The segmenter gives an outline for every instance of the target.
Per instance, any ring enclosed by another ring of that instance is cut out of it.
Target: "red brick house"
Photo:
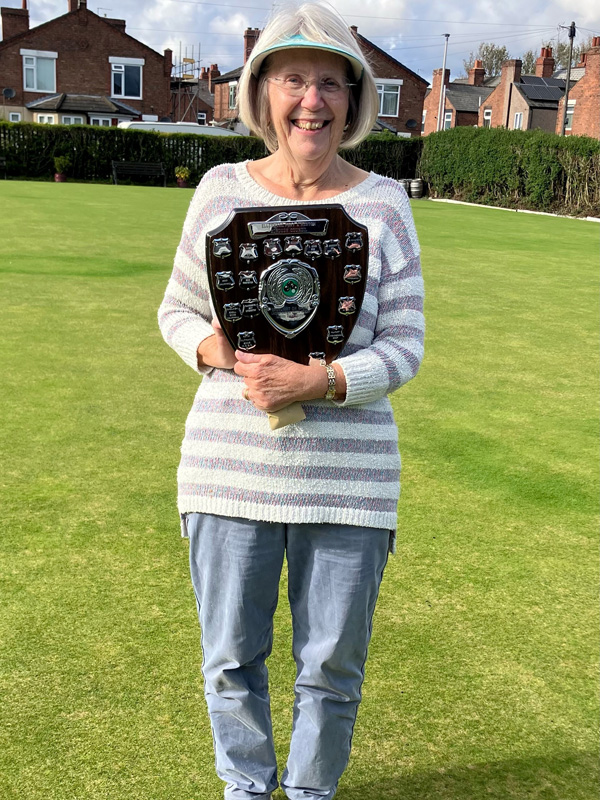
[[[592,47],[584,54],[581,62],[571,73],[571,78],[568,102],[567,122],[565,131],[565,135],[586,135],[600,140],[600,37],[594,37],[592,41]],[[561,133],[564,111],[564,95],[558,105],[558,111],[556,125],[556,132]],[[577,80],[573,86],[573,77]]]
[[[467,79],[460,79],[450,82],[450,70],[446,69],[442,85],[442,69],[434,70],[431,89],[427,93],[424,103],[422,122],[422,135],[428,135],[438,130],[438,120],[440,96],[443,84],[445,87],[445,99],[440,129],[448,129],[461,126],[477,126],[479,111],[482,104],[491,94],[498,79],[494,78],[485,79],[485,72],[481,61],[476,61],[473,68],[469,71]]]
[[[479,127],[501,127],[524,130],[539,129],[555,132],[558,106],[565,90],[565,80],[554,76],[555,61],[550,48],[543,47],[536,63],[535,75],[523,75],[521,71],[522,63],[519,59],[503,62],[499,83],[479,109],[478,122]]]
[[[375,75],[380,100],[379,129],[386,128],[406,137],[421,135],[420,124],[427,81],[359,34],[356,26],[352,26],[352,31],[368,59]],[[243,68],[241,66],[214,79],[215,101],[214,112],[216,124],[224,124],[242,132],[242,127],[237,118],[237,84]],[[260,29],[254,28],[244,31],[244,63],[245,64],[260,34]]]
[[[92,124],[106,126],[115,125],[122,120],[141,119],[158,120],[169,115],[172,54],[168,49],[162,55],[125,33],[125,20],[102,18],[88,9],[86,0],[65,0],[67,13],[34,28],[29,28],[29,13],[26,0],[22,0],[22,9],[1,8],[2,36],[0,43],[0,71],[3,87],[15,89],[14,97],[6,99],[3,109],[5,119],[12,121],[29,121],[59,124]]]

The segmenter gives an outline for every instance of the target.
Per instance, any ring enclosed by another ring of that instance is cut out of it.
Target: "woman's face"
[[[299,49],[272,54],[267,74],[269,79],[268,84],[270,119],[276,134],[280,150],[291,155],[295,161],[332,160],[341,142],[347,117],[349,98],[347,86],[347,61],[341,56],[323,51],[315,50],[310,53]],[[283,86],[282,81],[289,85],[301,85],[307,82],[311,83],[302,97],[291,96]],[[335,82],[342,87],[341,91],[330,93],[318,89],[324,81]]]

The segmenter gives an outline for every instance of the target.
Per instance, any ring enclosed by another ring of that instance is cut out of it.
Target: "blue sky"
[[[578,41],[600,33],[600,1],[593,0],[530,0],[526,3],[519,0],[419,0],[333,0],[332,4],[351,25],[357,25],[360,33],[430,82],[433,69],[442,65],[444,33],[450,34],[447,66],[455,78],[463,71],[463,60],[484,40],[506,45],[514,58],[531,48],[538,51],[543,41],[559,39],[566,42],[568,32],[558,27],[574,20],[578,27]],[[196,0],[100,0],[88,0],[88,7],[97,14],[126,19],[127,32],[159,51],[171,46],[177,61],[180,54],[199,60],[203,67],[217,62],[222,72],[238,67],[243,62],[242,35],[246,27],[263,27],[272,7],[268,0],[229,0],[207,3]],[[66,12],[68,0],[28,0],[32,27]],[[2,0],[2,5],[21,8],[21,0]]]

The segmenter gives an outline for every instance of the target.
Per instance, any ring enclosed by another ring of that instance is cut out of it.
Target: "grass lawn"
[[[597,797],[597,434],[596,271],[600,228],[594,223],[416,201],[414,211],[423,249],[428,325],[425,360],[420,376],[394,396],[404,466],[398,550],[384,576],[352,758],[337,795],[342,800],[590,800]],[[223,786],[214,774],[211,736],[203,701],[197,621],[175,506],[175,475],[184,422],[198,379],[161,340],[155,321],[191,192],[173,189],[0,181],[1,420],[0,655],[0,799],[5,800],[219,800]],[[276,616],[276,643],[270,665],[276,738],[281,764],[285,759],[290,723],[294,667],[290,653],[290,622],[283,600]]]

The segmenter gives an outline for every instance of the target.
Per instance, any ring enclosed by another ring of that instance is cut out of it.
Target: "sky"
[[[358,25],[358,32],[431,83],[433,69],[442,66],[445,33],[450,33],[447,62],[452,78],[464,74],[463,60],[484,41],[506,46],[512,57],[517,58],[530,48],[537,52],[545,41],[568,41],[566,27],[574,20],[578,29],[576,43],[600,33],[600,2],[594,0],[541,0],[446,0],[330,0],[349,25]],[[126,19],[128,33],[158,51],[171,47],[176,63],[181,56],[192,58],[203,67],[217,63],[222,74],[243,64],[243,32],[248,27],[263,27],[274,5],[267,0],[225,0],[221,3],[193,0],[88,0],[88,8],[98,15]],[[28,0],[31,27],[65,13],[68,8],[68,0]],[[2,0],[0,5],[21,8],[21,0]]]

